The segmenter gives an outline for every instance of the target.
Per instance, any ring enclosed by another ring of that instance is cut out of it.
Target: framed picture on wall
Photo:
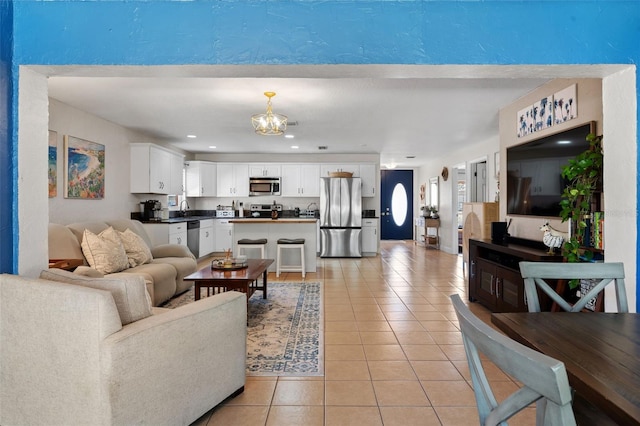
[[[576,84],[574,84],[558,92],[553,95],[554,115],[554,120],[555,124],[560,124],[573,119],[577,117],[577,108],[578,108],[576,96]]]
[[[48,194],[49,198],[53,198],[57,196],[57,132],[49,130],[48,135]]]
[[[65,134],[64,143],[65,160],[64,165],[65,187],[64,198],[89,199],[103,199],[105,187],[105,146],[101,144],[74,137]]]

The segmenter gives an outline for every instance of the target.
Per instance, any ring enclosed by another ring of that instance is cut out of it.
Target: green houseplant
[[[591,212],[593,196],[601,184],[603,163],[602,137],[589,134],[586,139],[589,143],[589,148],[572,159],[562,169],[562,177],[569,182],[563,192],[560,204],[561,210],[560,215],[562,222],[571,221],[571,237],[564,243],[562,253],[568,262],[578,262],[583,258],[590,260],[594,254],[590,251],[582,252],[583,241],[587,224],[586,220]],[[571,283],[571,287],[576,283]]]

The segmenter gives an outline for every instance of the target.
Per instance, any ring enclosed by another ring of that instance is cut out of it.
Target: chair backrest
[[[536,401],[536,425],[576,425],[571,403],[571,392],[564,363],[529,348],[496,331],[473,314],[463,302],[458,294],[450,296],[457,315],[470,371],[481,425],[499,425]],[[504,372],[524,385],[500,403],[497,403],[483,368],[479,353],[485,356]]]
[[[579,312],[609,284],[613,282],[615,286],[618,312],[628,313],[628,306],[624,278],[624,268],[623,263],[567,263],[545,262],[524,262],[519,263],[521,274],[524,280],[526,298],[529,312],[541,312],[537,288],[549,296],[551,300],[564,310],[570,312]],[[545,280],[575,280],[583,279],[599,280],[586,294],[580,294],[580,298],[572,305],[562,298]]]

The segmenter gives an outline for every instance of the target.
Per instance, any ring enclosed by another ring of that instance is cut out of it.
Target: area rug
[[[317,282],[273,282],[268,284],[268,299],[262,299],[262,291],[256,291],[249,300],[248,309],[246,373],[251,376],[320,376],[324,375],[323,342],[323,315],[321,285]],[[172,308],[193,302],[193,289],[171,300],[161,307]]]

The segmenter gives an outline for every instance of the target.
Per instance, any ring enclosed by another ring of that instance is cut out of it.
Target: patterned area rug
[[[323,344],[323,317],[321,286],[318,282],[273,282],[268,284],[268,299],[262,299],[262,291],[256,291],[249,300],[248,310],[247,343],[247,375],[256,376],[320,376],[324,375]],[[167,308],[175,308],[193,301],[193,288],[161,306]]]

